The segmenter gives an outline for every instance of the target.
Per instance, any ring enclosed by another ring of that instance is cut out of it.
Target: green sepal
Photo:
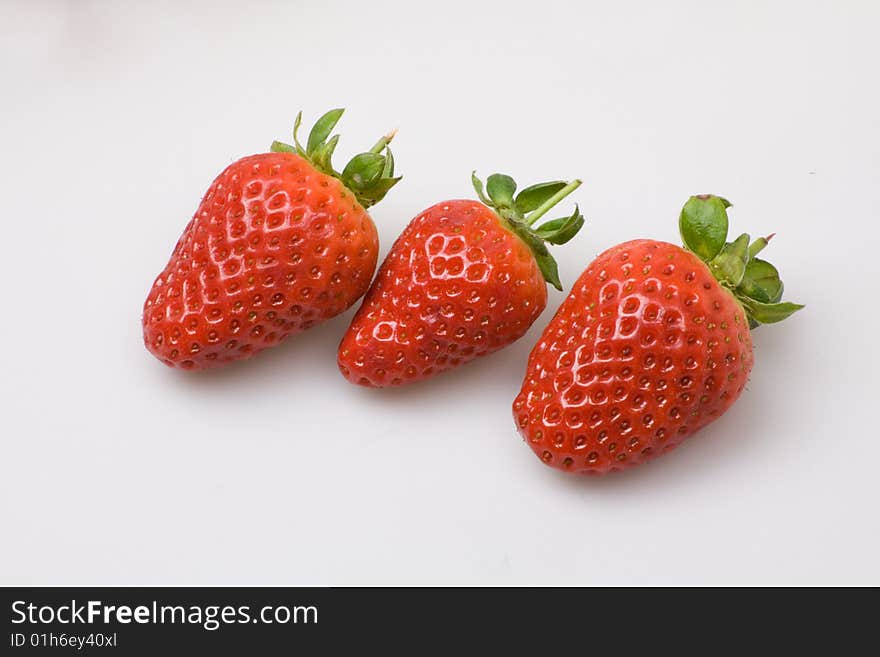
[[[555,245],[565,244],[573,238],[584,224],[584,218],[576,204],[574,212],[571,216],[548,221],[534,229],[534,233],[539,237],[545,241]]]
[[[503,174],[493,174],[488,177],[486,185],[486,192],[496,207],[502,207],[509,208],[514,206],[514,201],[513,196],[516,190],[516,183],[510,176]]]
[[[273,142],[270,151],[275,152],[292,152],[308,160],[317,170],[340,180],[355,196],[362,207],[367,208],[379,202],[385,195],[402,177],[394,175],[394,160],[388,145],[394,136],[394,132],[384,136],[368,151],[355,155],[340,173],[333,167],[332,158],[339,140],[339,135],[330,136],[345,111],[341,108],[328,111],[319,118],[309,133],[305,149],[299,141],[298,133],[302,120],[302,112],[298,113],[294,123],[293,138],[294,146],[279,141]]]
[[[312,155],[319,146],[325,142],[337,124],[344,113],[344,109],[332,109],[325,113],[314,125],[308,137],[306,150],[307,154]]]
[[[748,261],[749,236],[743,233],[734,242],[725,244],[717,255],[709,262],[709,266],[715,276],[720,282],[725,283],[731,288],[736,288],[742,281]]]
[[[769,303],[760,302],[753,299],[745,298],[740,299],[747,312],[749,319],[761,324],[775,323],[784,320],[800,309],[804,308],[804,305],[789,302]]]
[[[312,161],[316,167],[323,171],[332,170],[332,157],[339,139],[339,135],[334,135],[329,141],[320,143],[310,155]]]
[[[365,189],[372,185],[382,174],[385,167],[386,159],[381,155],[374,153],[362,153],[353,157],[342,171],[341,178],[345,185],[354,191]]]
[[[296,153],[297,149],[290,145],[276,140],[271,143],[270,150],[272,152],[291,152]]]
[[[530,186],[520,191],[515,198],[515,207],[524,215],[536,209],[556,193],[565,187],[566,183],[563,181],[551,181]]]
[[[584,219],[576,205],[572,216],[546,222],[539,228],[532,227],[537,220],[580,185],[582,181],[576,180],[569,183],[555,181],[531,186],[524,189],[514,198],[517,186],[512,178],[504,174],[492,174],[487,180],[485,193],[482,181],[473,172],[470,179],[479,199],[497,213],[504,225],[528,246],[546,282],[562,291],[557,264],[544,243],[561,244],[570,241],[583,225]]]
[[[354,190],[362,206],[366,208],[376,204],[382,199],[391,188],[401,180],[401,177],[391,178],[387,178],[383,177],[372,184],[369,188],[358,191]]]
[[[679,221],[679,229],[684,245],[706,263],[719,254],[726,242],[729,221],[726,210],[731,205],[726,199],[712,195],[697,195],[690,198],[681,210]]]
[[[302,122],[302,111],[299,111],[295,119],[293,129],[293,138],[297,153],[304,157],[308,157],[306,151],[302,146],[298,138],[298,132]]]
[[[745,311],[751,329],[760,325],[782,321],[805,306],[781,301],[785,289],[775,265],[756,257],[768,244],[775,234],[758,238],[750,244],[748,234],[742,234],[732,242],[725,242],[728,229],[728,219],[726,211],[732,205],[725,199],[717,196],[704,195],[691,197],[682,210],[679,220],[680,231],[686,247],[706,262],[714,277],[735,296]]]
[[[480,201],[489,206],[492,206],[492,201],[485,195],[484,191],[484,187],[482,182],[476,175],[476,171],[473,171],[471,177],[472,185]]]
[[[386,158],[385,165],[382,173],[382,177],[388,179],[393,178],[394,170],[394,158],[390,146],[386,146],[384,153]]]
[[[562,286],[559,278],[558,265],[546,246],[543,239],[538,236],[528,227],[522,224],[511,225],[513,232],[524,241],[531,251],[546,282],[550,284],[558,290],[562,291]]]
[[[737,289],[738,293],[757,301],[765,303],[776,303],[780,301],[784,287],[777,270],[771,263],[757,258],[752,258],[746,266],[744,276]]]

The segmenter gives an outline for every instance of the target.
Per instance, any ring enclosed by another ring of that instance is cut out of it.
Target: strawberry
[[[432,206],[413,219],[394,244],[339,347],[338,362],[342,374],[351,382],[367,386],[382,387],[419,381],[499,349],[519,339],[542,312],[547,301],[546,282],[561,290],[557,266],[544,243],[563,244],[574,236],[585,221],[576,207],[573,215],[545,223],[537,229],[532,227],[541,216],[580,185],[580,181],[543,183],[526,188],[514,197],[517,185],[509,176],[497,174],[488,177],[485,195],[482,183],[473,175],[471,180],[481,201],[449,200]]]
[[[275,141],[270,152],[245,157],[231,164],[214,180],[176,245],[168,263],[156,279],[145,301],[142,318],[145,346],[168,366],[191,370],[203,369],[248,357],[349,308],[366,292],[376,265],[378,250],[377,229],[365,209],[378,202],[399,179],[393,176],[393,159],[388,144],[392,136],[383,137],[372,150],[355,156],[340,174],[330,163],[339,135],[327,139],[344,110],[331,110],[316,122],[304,149],[296,138],[302,115],[296,117],[293,146]]]
[[[680,231],[686,248],[652,240],[632,240],[605,251],[587,267],[531,352],[522,389],[512,405],[515,421],[526,442],[545,464],[570,472],[600,474],[635,466],[670,450],[731,407],[743,390],[753,365],[751,328],[784,319],[803,306],[781,302],[783,285],[774,266],[756,257],[772,236],[750,242],[746,233],[727,243],[729,202],[717,196],[692,196],[680,213]]]

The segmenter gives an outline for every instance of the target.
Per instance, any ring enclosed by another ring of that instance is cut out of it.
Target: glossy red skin
[[[144,341],[147,349],[168,366],[191,370],[204,369],[248,357],[345,310],[366,292],[378,258],[378,235],[372,220],[350,192],[336,179],[317,171],[307,160],[291,153],[267,153],[246,157],[232,164],[215,179],[178,242],[165,269],[159,274],[143,306]]]
[[[703,261],[676,245],[648,240],[637,240],[615,246],[599,256],[579,278],[530,355],[523,386],[513,405],[514,419],[527,444],[544,463],[571,473],[600,474],[635,466],[672,449],[702,427],[721,416],[736,401],[746,383],[753,364],[752,340],[745,313],[735,298],[718,284]]]
[[[341,373],[353,383],[377,388],[420,381],[509,345],[522,336],[545,308],[547,298],[546,283],[530,250],[522,240],[505,228],[497,214],[484,204],[469,200],[451,200],[429,207],[409,224],[393,246],[339,347],[338,362]]]

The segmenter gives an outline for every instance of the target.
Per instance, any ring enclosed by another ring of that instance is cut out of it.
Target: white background
[[[880,584],[878,385],[878,240],[880,3],[872,2],[498,2],[371,2],[206,3],[4,2],[0,7],[2,246],[0,528],[0,583],[458,584]],[[548,309],[524,340],[492,357],[424,384],[400,390],[368,391],[347,384],[336,370],[335,349],[353,311],[242,364],[199,376],[170,370],[151,357],[141,345],[142,300],[212,178],[229,163],[287,136],[300,107],[308,123],[334,106],[345,106],[339,162],[397,125],[396,153],[405,180],[373,212],[385,252],[404,225],[424,207],[447,198],[470,197],[469,172],[509,171],[522,183],[579,176],[585,183],[575,195],[589,221],[576,241],[555,250],[567,285],[598,252],[619,241],[643,236],[677,241],[676,213],[689,194],[713,191],[733,200],[732,230],[779,234],[766,254],[782,271],[789,299],[808,306],[787,322],[755,331],[756,363],[748,390],[728,414],[674,454],[637,469],[601,480],[568,476],[544,467],[518,437],[510,414],[529,350],[564,296],[551,290]]]

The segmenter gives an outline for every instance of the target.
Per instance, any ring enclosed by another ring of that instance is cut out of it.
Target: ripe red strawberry
[[[525,441],[545,464],[570,472],[598,474],[634,466],[674,448],[695,431],[721,416],[738,399],[754,363],[750,327],[781,320],[803,306],[781,302],[783,286],[775,267],[755,257],[771,238],[760,238],[750,245],[748,234],[726,244],[729,202],[715,196],[696,196],[686,203],[680,217],[680,229],[686,248],[651,240],[636,240],[613,247],[594,260],[582,274],[531,353],[523,386],[513,405],[514,418]]]
[[[561,289],[556,264],[543,243],[563,244],[573,237],[584,223],[577,207],[571,216],[547,222],[538,228],[531,228],[535,221],[580,185],[580,181],[542,183],[523,190],[514,198],[516,183],[508,176],[496,174],[488,178],[485,196],[481,181],[471,176],[480,201],[452,200],[433,205],[413,220],[394,244],[341,343],[338,356],[339,369],[349,381],[367,386],[382,387],[419,381],[506,346],[522,336],[547,305],[546,281]]]
[[[301,120],[301,112],[294,126],[294,146],[273,142],[271,152],[245,157],[231,164],[215,179],[180,238],[165,268],[156,279],[143,308],[144,343],[149,351],[169,366],[187,369],[203,369],[250,356],[349,308],[368,288],[377,261],[378,243],[376,228],[365,209],[380,200],[399,179],[393,175],[393,159],[388,144],[392,136],[383,137],[371,151],[354,156],[341,173],[334,170],[330,161],[339,135],[327,139],[344,111],[340,109],[327,112],[313,127],[304,149],[295,136]]]

